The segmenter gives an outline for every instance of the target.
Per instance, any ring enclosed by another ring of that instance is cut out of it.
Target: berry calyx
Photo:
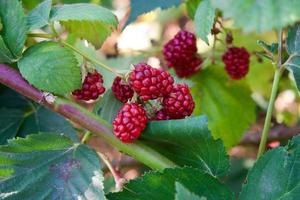
[[[113,122],[113,127],[114,133],[122,142],[126,143],[130,143],[132,142],[140,136],[141,132],[145,129],[147,121],[147,117],[146,112],[142,106],[136,103],[126,103],[119,111],[116,117]]]
[[[124,103],[125,103],[133,97],[134,92],[128,84],[119,77],[116,77],[112,85],[112,90],[116,98],[120,101]]]
[[[201,63],[203,62],[202,60],[197,54],[196,38],[194,34],[190,32],[182,30],[176,34],[174,38],[164,45],[163,52],[165,58],[168,64],[168,67],[172,68],[173,67],[174,68],[177,75],[182,78],[184,77],[188,77],[196,73],[200,68]]]
[[[129,78],[129,83],[133,90],[139,95],[142,100],[146,101],[167,95],[172,91],[174,80],[172,76],[167,72],[163,70],[154,68],[147,64],[143,63],[140,63],[134,66],[134,70],[130,73]]]
[[[241,48],[235,47],[231,47],[223,54],[222,59],[225,65],[225,69],[229,75],[232,79],[237,80],[242,78],[245,77],[249,70],[250,56],[250,55],[246,49],[242,47]]]
[[[78,100],[86,100],[84,101],[92,100],[96,100],[99,96],[105,92],[105,89],[103,85],[103,79],[101,74],[99,74],[95,69],[93,72],[89,72],[85,78],[83,83],[81,89],[78,89],[72,92],[73,96]]]
[[[190,93],[189,87],[185,84],[176,84],[173,88],[173,89],[169,96],[163,99],[163,107],[166,112],[167,115],[172,119],[181,119],[191,115],[194,109],[195,105],[194,101]]]

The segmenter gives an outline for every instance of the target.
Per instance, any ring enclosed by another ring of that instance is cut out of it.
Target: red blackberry
[[[196,38],[194,34],[187,31],[179,31],[175,36],[175,37],[166,44],[164,46],[163,52],[164,56],[168,63],[168,67],[172,67],[176,70],[175,71],[179,77],[187,77],[193,74],[201,68],[199,67],[202,62],[201,58],[197,56],[197,53]]]
[[[147,117],[144,108],[140,105],[136,103],[126,103],[119,111],[116,117],[113,122],[113,127],[114,133],[119,139],[125,143],[130,143],[132,142],[140,136],[141,132],[145,129],[147,121]]]
[[[124,81],[119,77],[116,77],[112,85],[112,90],[117,99],[124,103],[125,103],[130,99],[132,98],[134,93],[130,86]]]
[[[129,78],[129,83],[133,90],[137,92],[141,99],[145,101],[158,98],[158,97],[162,97],[169,94],[172,90],[174,81],[173,77],[167,72],[163,70],[152,68],[151,66],[144,63],[140,63],[136,65],[135,64],[135,69],[130,73]]]
[[[180,119],[191,115],[194,109],[195,105],[195,104],[189,90],[188,86],[185,84],[178,84],[173,87],[172,93],[167,97],[163,99],[163,108],[165,109],[166,113],[170,118],[175,119]]]
[[[225,64],[225,69],[231,78],[237,80],[243,78],[248,73],[249,69],[250,55],[246,49],[242,47],[242,48],[235,47],[231,47],[223,54],[222,59]]]
[[[78,101],[79,100],[86,100],[84,101],[92,100],[96,100],[99,96],[105,92],[105,88],[103,86],[103,81],[101,73],[100,75],[95,69],[93,72],[89,72],[85,78],[81,89],[78,89],[72,92],[72,93]]]
[[[155,116],[153,120],[152,118],[153,121],[168,120],[171,118],[169,117],[164,109],[163,109],[159,111],[158,111]]]

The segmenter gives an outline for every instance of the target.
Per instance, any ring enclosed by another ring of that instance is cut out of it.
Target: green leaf
[[[191,192],[187,189],[180,183],[179,182],[175,182],[176,193],[175,200],[185,200],[183,199],[190,200],[203,200],[203,197],[202,199],[198,196]]]
[[[51,11],[51,21],[59,21],[64,26],[73,34],[80,38],[84,38],[93,44],[96,48],[100,48],[103,42],[111,33],[113,28],[116,28],[118,24],[117,20],[114,14],[109,10],[100,6],[92,4],[86,4],[82,3],[80,4],[73,4],[58,6],[54,7]]]
[[[112,123],[112,122],[116,116],[118,111],[123,105],[123,103],[118,100],[110,89],[107,91],[106,91],[102,99],[96,103],[95,107],[94,108],[94,112],[98,115],[103,119],[110,123]]]
[[[287,51],[289,55],[294,54],[300,55],[300,24],[296,24],[296,25],[290,28],[288,32],[288,34],[286,40]]]
[[[232,18],[237,26],[248,32],[251,31],[256,31],[260,32],[267,31],[274,29],[279,29],[287,26],[292,24],[300,19],[300,15],[299,11],[300,7],[300,1],[295,0],[291,1],[281,0],[266,0],[262,1],[250,0],[226,0],[228,1],[220,0],[211,0],[214,7],[220,9],[223,13],[224,18]]]
[[[46,0],[41,3],[34,9],[28,14],[27,20],[27,24],[29,31],[40,28],[44,26],[49,24],[50,10],[51,10],[52,0]]]
[[[213,200],[215,199],[222,200],[234,199],[232,192],[225,186],[221,184],[218,180],[200,170],[191,168],[175,168],[171,169],[169,168],[161,172],[157,172],[153,171],[145,174],[143,176],[131,181],[125,185],[122,192],[108,194],[107,197],[110,200],[127,200],[131,199],[138,200],[152,200],[156,199],[169,200],[173,200],[176,194],[175,182],[182,184],[186,189],[195,194],[206,199]]]
[[[136,20],[138,16],[144,14],[153,10],[157,8],[166,9],[176,6],[180,5],[181,4],[181,0],[150,0],[152,1],[144,0],[131,0],[131,11],[127,21],[126,24],[127,25],[131,23]]]
[[[22,122],[23,117],[23,113],[21,110],[15,109],[0,108],[0,144],[5,144],[8,138],[9,139],[15,137],[19,129]]]
[[[155,121],[148,123],[146,128],[142,135],[142,139],[144,142],[158,151],[180,166],[191,166],[195,168],[199,168],[204,171],[214,176],[224,176],[228,173],[229,167],[229,160],[221,140],[214,140],[210,134],[207,125],[207,120],[205,116],[199,116],[179,120]]]
[[[194,19],[195,14],[199,4],[202,0],[188,0],[185,2],[186,6],[187,12],[190,18],[193,19]]]
[[[276,54],[278,51],[278,43],[273,43],[270,45],[264,42],[265,41],[258,40],[257,43],[259,45],[268,51],[274,54]]]
[[[209,44],[207,35],[210,33],[214,23],[215,15],[215,10],[211,5],[211,4],[210,0],[203,0],[199,5],[196,11],[196,13],[194,19],[196,31],[197,36],[199,37],[208,44]]]
[[[14,58],[10,51],[6,45],[2,37],[0,35],[0,63],[10,63],[14,62]]]
[[[65,95],[70,92],[80,87],[81,83],[81,75],[80,68],[74,55],[70,49],[64,48],[57,43],[53,42],[41,42],[27,49],[24,54],[22,59],[18,62],[18,66],[23,77],[31,84],[39,89],[61,95]]]
[[[14,119],[15,121],[12,120],[10,121],[16,123],[16,126],[10,126],[15,128],[8,131],[4,128],[2,129],[8,132],[9,137],[2,137],[3,140],[1,144],[6,143],[7,139],[10,139],[17,136],[20,137],[25,137],[30,134],[41,132],[54,132],[59,134],[64,135],[72,139],[72,141],[77,142],[79,141],[76,132],[70,123],[65,118],[54,112],[44,107],[38,105],[24,97],[12,90],[8,88],[0,88],[0,111],[1,109],[0,116],[4,117],[0,118],[0,124],[4,124],[0,127],[7,127],[8,123],[7,120]],[[9,118],[9,116],[14,116],[14,118]],[[20,120],[17,118],[20,117]]]
[[[221,138],[227,148],[236,144],[240,141],[241,137],[251,123],[255,122],[255,104],[251,98],[251,92],[247,84],[243,81],[231,81],[226,74],[224,69],[217,65],[215,65],[204,70],[196,76],[194,77],[195,85],[192,89],[192,93],[196,102],[196,114],[203,113],[208,116],[208,126],[215,138]]]
[[[24,139],[21,138],[9,141],[8,145],[0,146],[0,177],[4,178],[0,180],[0,199],[20,199],[24,200],[35,199],[70,199],[70,197],[77,199],[105,199],[103,191],[101,166],[96,152],[90,149],[86,145],[74,143],[66,137],[51,133],[43,133],[31,135]]]
[[[287,62],[285,66],[287,67],[287,68],[292,74],[297,86],[297,87],[300,92],[300,56],[294,56],[288,61],[290,62]]]
[[[71,124],[65,118],[54,112],[44,107],[38,106],[40,107],[36,108],[32,114],[28,115],[25,117],[21,127],[18,132],[18,136],[21,137],[25,137],[29,134],[41,132],[49,132],[58,133],[62,135],[64,135],[70,138],[75,142],[78,142],[77,134]]]
[[[0,46],[1,54],[7,55],[9,57],[11,57],[10,54],[7,54],[7,50],[8,48],[9,49],[12,56],[16,59],[17,59],[21,56],[24,45],[26,38],[27,29],[26,22],[26,18],[21,4],[20,1],[16,0],[1,0],[0,3],[0,16],[3,27],[1,34],[3,40],[6,45],[7,49],[5,50],[3,52],[3,42],[0,41]],[[9,62],[13,62],[12,60]]]
[[[300,170],[299,172],[300,164],[299,160],[300,156],[300,136],[295,136],[286,147],[279,147],[269,151],[264,155],[260,157],[251,170],[248,175],[247,182],[243,187],[240,197],[241,200],[254,199],[266,200],[273,199],[290,200],[299,198],[300,184]]]

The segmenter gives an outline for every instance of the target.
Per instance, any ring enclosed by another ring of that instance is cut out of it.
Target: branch
[[[300,133],[300,126],[290,127],[288,127],[284,125],[279,125],[270,129],[269,136],[267,141],[269,142],[276,141],[282,141],[287,140]],[[261,137],[261,132],[254,132],[250,131],[252,132],[247,132],[242,139],[239,144],[242,145],[258,145],[260,141]]]
[[[18,71],[4,64],[0,64],[0,83],[5,85],[40,104],[45,106],[69,119],[71,121],[80,125],[84,128],[90,131],[100,137],[105,141],[115,147],[119,150],[129,155],[143,163],[151,168],[160,170],[171,167],[177,167],[174,163],[159,153],[138,141],[132,144],[126,144],[117,139],[112,132],[111,125],[93,113],[90,112],[84,108],[74,103],[69,100],[57,97],[48,102],[48,97],[44,95],[44,93],[38,90],[29,84],[21,75]]]

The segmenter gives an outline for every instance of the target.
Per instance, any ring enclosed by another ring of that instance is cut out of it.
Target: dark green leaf
[[[0,177],[4,178],[0,180],[0,199],[20,199],[24,200],[41,199],[70,199],[70,197],[77,199],[105,199],[103,191],[101,166],[96,152],[90,149],[86,146],[82,144],[74,143],[66,137],[51,133],[44,133],[31,135],[24,139],[21,138],[9,141],[8,145],[0,146]]]
[[[198,117],[192,117],[180,120],[157,121],[149,122],[146,129],[142,134],[143,141],[180,166],[191,166],[202,170],[214,176],[224,176],[227,174],[229,167],[229,161],[224,147],[221,141],[213,139],[207,126],[207,119],[203,115]]]
[[[9,49],[7,47],[1,35],[0,36],[0,63],[10,63],[14,62],[14,57],[11,53]]]
[[[219,9],[222,11],[225,18],[232,18],[237,26],[241,27],[244,31],[256,31],[260,32],[267,31],[274,29],[279,29],[287,26],[292,24],[300,19],[300,15],[299,11],[300,7],[300,1],[294,0],[290,1],[282,0],[265,0],[261,1],[253,0],[211,0],[214,7]]]
[[[26,50],[22,59],[18,62],[18,66],[23,77],[31,84],[40,89],[44,91],[52,92],[56,94],[65,95],[70,92],[80,87],[81,83],[81,75],[80,68],[74,55],[71,50],[64,48],[57,43],[53,42],[42,42],[30,47]]]
[[[259,159],[251,170],[248,175],[247,182],[243,187],[240,197],[241,200],[251,200],[255,199],[266,200],[272,199],[291,200],[299,198],[300,184],[300,170],[299,172],[300,164],[299,160],[300,156],[300,136],[296,136],[298,137],[294,137],[286,147],[279,147],[269,151]]]
[[[153,10],[157,8],[166,9],[170,8],[174,6],[177,6],[181,4],[181,0],[150,0],[152,1],[144,0],[131,0],[131,11],[127,21],[126,24],[127,25],[132,22],[135,21],[138,16],[144,14]]]
[[[290,62],[287,62],[285,66],[286,66],[289,71],[293,74],[293,77],[296,83],[298,90],[300,90],[300,56],[294,56],[288,61]]]
[[[18,136],[21,137],[25,137],[29,134],[41,132],[52,132],[57,133],[61,135],[64,135],[70,138],[75,142],[78,142],[78,139],[76,133],[74,129],[68,121],[63,117],[58,114],[43,107],[38,107],[32,113],[25,118],[19,131],[18,132]]]
[[[191,89],[196,103],[196,113],[204,113],[208,118],[208,126],[215,138],[221,138],[227,148],[236,144],[240,141],[241,137],[246,130],[255,120],[255,104],[251,97],[251,92],[247,84],[243,81],[231,81],[222,66],[214,65],[204,70],[196,76],[194,78],[195,86]]]
[[[290,55],[295,54],[300,55],[300,24],[296,24],[296,25],[290,28],[288,32],[288,37],[287,35],[286,42],[287,50],[289,54]]]
[[[199,4],[202,1],[200,0],[187,0],[185,4],[186,4],[186,6],[187,12],[190,18],[193,19],[194,19],[195,14]]]
[[[215,15],[215,10],[211,5],[211,4],[210,0],[203,0],[199,5],[196,11],[196,13],[194,19],[196,31],[197,36],[199,37],[208,44],[208,34],[210,33],[214,23]]]
[[[183,199],[190,200],[201,200],[201,198],[193,193],[191,192],[187,189],[180,183],[178,182],[175,183],[176,193],[175,200],[185,200]]]
[[[23,111],[27,111],[32,109],[30,104],[31,102],[25,97],[11,89],[0,85],[0,108],[9,108],[18,109]]]
[[[28,14],[27,21],[27,25],[29,30],[32,30],[40,28],[46,25],[48,25],[49,21],[49,17],[52,3],[52,0],[45,0],[45,1],[41,3],[34,9]]]
[[[99,101],[97,103],[94,108],[94,112],[98,115],[103,119],[110,123],[112,122],[117,114],[118,111],[122,106],[124,104],[117,99],[116,98],[110,88],[104,95],[102,99]]]
[[[3,51],[3,42],[0,41],[0,46],[1,54],[7,55],[9,57],[13,56],[15,58],[13,59],[18,59],[21,55],[24,45],[26,38],[27,27],[26,24],[26,18],[21,4],[20,1],[16,0],[1,0],[0,3],[0,16],[3,27],[1,34],[3,40],[6,45],[7,49]],[[9,49],[11,54],[7,54],[7,53],[8,48]],[[9,62],[13,62],[12,60]]]
[[[5,144],[8,138],[9,139],[15,137],[19,129],[23,119],[23,111],[16,109],[14,109],[0,108],[0,144]]]
[[[179,183],[191,192],[198,195],[204,199],[214,200],[215,199],[219,200],[226,199],[234,199],[232,192],[229,191],[227,187],[223,185],[216,179],[200,170],[191,168],[176,168],[172,169],[168,168],[161,172],[150,172],[143,175],[143,176],[131,181],[127,184],[125,186],[122,192],[116,193],[111,193],[107,195],[109,200],[127,200],[131,199],[138,200],[152,200],[156,199],[167,200],[174,200],[176,193],[175,182]]]
[[[257,44],[261,46],[268,51],[274,54],[276,54],[278,51],[278,43],[273,43],[270,45],[264,42],[264,41],[259,40],[258,39]]]
[[[109,36],[112,31],[112,29],[116,27],[118,23],[117,19],[113,13],[109,10],[100,6],[92,4],[86,4],[82,3],[80,4],[73,4],[58,6],[54,7],[51,11],[51,21],[59,21],[63,25],[73,34],[80,38],[84,38],[91,42],[95,47],[99,48],[102,44],[105,39]]]

